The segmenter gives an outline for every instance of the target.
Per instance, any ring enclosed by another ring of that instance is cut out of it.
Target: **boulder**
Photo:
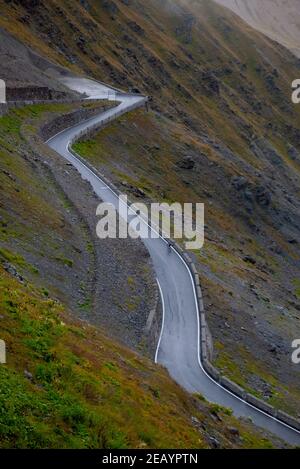
[[[243,259],[244,261],[253,265],[257,264],[256,263],[256,260],[251,256],[250,255],[246,255]]]
[[[27,370],[25,368],[24,373],[24,377],[31,381],[32,379],[33,381],[33,377],[32,373],[31,373]]]
[[[237,436],[237,438],[240,434],[238,429],[234,427],[228,427],[228,432],[234,436]]]
[[[178,168],[190,170],[194,169],[195,164],[195,160],[190,156],[185,156],[185,157],[178,161],[177,162],[176,164]]]
[[[203,72],[202,77],[202,81],[206,88],[209,90],[210,94],[214,94],[219,95],[220,93],[220,86],[219,81],[213,73],[209,71],[205,72]]]
[[[234,176],[231,181],[232,186],[237,190],[245,189],[248,184],[248,182],[246,178],[242,176]]]
[[[269,206],[271,202],[271,195],[269,191],[263,186],[257,186],[254,191],[255,193],[255,199],[258,204],[262,206]]]
[[[222,446],[221,445],[220,441],[216,438],[211,436],[210,438],[209,436],[209,440],[211,444],[214,449],[218,449]]]

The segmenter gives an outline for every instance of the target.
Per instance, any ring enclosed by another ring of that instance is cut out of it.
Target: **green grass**
[[[9,250],[5,248],[0,248],[0,260],[2,256],[2,258],[18,268],[19,267],[22,271],[27,270],[34,274],[39,274],[39,270],[34,266],[26,262],[23,256],[20,255],[12,252]]]
[[[54,259],[57,261],[68,267],[72,268],[74,263],[73,260],[58,256]]]
[[[73,148],[77,153],[81,153],[85,155],[91,155],[97,146],[97,142],[94,140],[89,139],[89,140],[78,142],[74,143]]]
[[[95,250],[92,242],[87,242],[87,246],[86,247],[88,252],[92,254],[94,254]]]
[[[293,282],[295,289],[295,294],[299,300],[300,298],[300,279],[295,279]]]
[[[232,418],[226,409],[207,405],[204,400],[192,398],[171,381],[163,370],[107,338],[99,331],[85,324],[74,322],[59,303],[48,298],[41,292],[28,285],[22,285],[2,270],[0,265],[0,287],[1,337],[7,343],[7,364],[0,367],[0,448],[127,448],[131,447],[178,448],[201,448],[207,446],[204,435],[191,424],[191,416],[196,417],[208,430],[216,432],[221,441],[227,425],[237,426],[247,446],[267,447],[271,445],[244,425]],[[218,412],[221,418],[217,428],[211,412]]]
[[[15,265],[21,267],[25,267],[26,265],[26,263],[23,257],[15,253],[13,253],[9,250],[4,248],[0,248],[0,256],[6,260],[6,261],[10,262]]]
[[[222,412],[227,415],[232,415],[233,413],[232,409],[224,407],[220,405],[216,404],[210,404],[210,409],[213,414],[217,414],[221,412]]]

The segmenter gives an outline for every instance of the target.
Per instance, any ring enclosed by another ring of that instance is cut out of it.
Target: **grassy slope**
[[[83,249],[88,252],[84,229],[70,225],[67,213],[74,215],[68,202],[47,177],[38,172],[33,156],[22,138],[21,127],[31,131],[46,117],[71,111],[71,105],[36,105],[17,110],[0,119],[1,156],[0,163],[1,198],[0,239],[0,336],[7,344],[7,365],[0,365],[0,448],[39,448],[102,448],[153,447],[195,448],[210,447],[217,443],[224,447],[269,447],[281,444],[252,429],[249,424],[242,423],[230,416],[230,412],[204,402],[201,398],[189,396],[170,379],[165,371],[106,337],[100,329],[93,328],[82,322],[76,322],[64,306],[52,297],[58,293],[55,286],[56,265],[60,266],[58,274],[70,277],[73,268],[83,268],[79,256],[74,254],[74,245],[82,237]],[[2,268],[8,265],[15,275],[11,275]],[[239,437],[233,434],[231,427],[238,429]],[[48,273],[41,271],[47,261]],[[19,281],[17,275],[29,280]],[[48,275],[52,275],[52,285]],[[62,290],[66,288],[65,281]]]
[[[42,286],[56,297],[63,299],[69,304],[72,297],[70,289],[75,288],[80,289],[80,279],[89,283],[89,269],[93,267],[93,256],[88,248],[90,240],[86,227],[77,217],[63,192],[59,190],[46,168],[42,168],[37,162],[35,156],[28,147],[22,136],[21,127],[26,124],[29,131],[49,115],[54,116],[71,111],[73,106],[67,105],[52,105],[44,106],[36,105],[13,111],[5,117],[0,118],[0,138],[1,146],[0,157],[0,240],[1,244],[0,255],[1,260],[12,261],[24,273],[30,276],[31,280]],[[83,252],[83,256],[78,256],[78,252]],[[80,273],[76,278],[76,271]],[[79,296],[73,295],[77,300]]]
[[[74,322],[59,303],[44,296],[30,284],[22,284],[8,274],[0,267],[1,338],[7,343],[7,365],[0,366],[0,446],[24,448],[126,448],[130,447],[181,448],[197,448],[210,447],[212,437],[216,438],[223,447],[269,447],[273,445],[261,434],[256,433],[230,416],[227,411],[207,404],[201,400],[189,396],[173,383],[164,371],[147,360],[107,339],[100,330],[83,323]],[[234,425],[240,432],[239,438],[233,436],[230,429]]]

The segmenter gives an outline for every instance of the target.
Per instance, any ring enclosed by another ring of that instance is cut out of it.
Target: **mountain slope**
[[[70,69],[125,88],[138,88],[153,98],[149,115],[138,113],[122,119],[120,124],[106,130],[87,144],[81,143],[77,149],[127,191],[132,186],[141,187],[149,200],[205,202],[207,231],[205,249],[194,254],[204,291],[206,310],[215,345],[214,361],[223,372],[252,392],[295,415],[299,413],[299,368],[290,364],[291,342],[299,332],[299,232],[300,108],[291,104],[291,82],[299,73],[299,61],[284,48],[248,26],[236,16],[211,1],[147,1],[134,0],[118,1],[50,2],[24,1],[7,2],[0,24],[21,40],[61,65],[71,64]],[[189,169],[185,163],[186,157],[193,162]]]
[[[5,338],[8,348],[8,364],[0,366],[0,448],[7,448],[145,448],[208,448],[216,446],[223,447],[281,447],[282,443],[255,429],[248,423],[239,422],[231,416],[229,411],[206,403],[201,398],[189,396],[167,376],[165,371],[138,355],[107,338],[99,328],[95,329],[83,322],[76,322],[57,301],[47,298],[36,289],[13,278],[0,267],[1,337]]]
[[[33,10],[30,2],[13,2],[5,12],[11,20],[7,27],[14,33],[18,24],[18,37],[63,64],[71,60],[72,68],[123,87],[138,88],[152,98],[151,106],[155,114],[145,125],[149,132],[147,147],[142,147],[121,129],[121,135],[113,149],[108,148],[109,164],[115,166],[118,177],[144,189],[149,199],[205,202],[207,231],[205,248],[195,257],[204,290],[206,309],[215,344],[215,362],[224,372],[251,391],[295,415],[299,414],[299,370],[290,363],[291,343],[297,330],[299,318],[299,300],[296,287],[299,277],[299,227],[300,109],[291,103],[291,83],[300,70],[298,60],[284,48],[248,27],[229,11],[209,1],[148,1],[146,10],[143,1],[134,0],[127,2],[115,1],[78,3],[66,2],[62,5],[39,2],[39,8]],[[176,163],[188,156],[194,160],[194,169],[186,170]],[[150,128],[156,129],[156,119],[162,122],[152,139]],[[95,147],[99,161],[104,155],[100,147]],[[136,158],[143,163],[130,166],[130,160]],[[162,142],[154,148],[153,141]],[[24,15],[30,17],[26,23],[23,19]],[[109,136],[109,145],[115,144]]]
[[[218,3],[229,8],[237,14],[252,26],[289,49],[299,57],[300,55],[300,14],[298,0],[214,0]]]
[[[146,287],[149,275],[148,258],[139,243],[124,241],[123,249],[114,248],[111,242],[95,245],[88,221],[80,216],[80,205],[72,190],[72,185],[81,204],[93,219],[97,203],[89,187],[58,157],[53,170],[51,159],[46,150],[39,152],[37,146],[30,148],[28,141],[31,134],[36,141],[40,125],[64,114],[65,123],[72,108],[93,108],[95,103],[38,105],[15,110],[0,119],[0,338],[6,342],[7,364],[0,364],[0,448],[137,448],[270,447],[282,447],[283,443],[246,423],[234,419],[228,410],[204,402],[201,396],[191,397],[172,381],[165,371],[146,358],[121,345],[120,340],[136,348],[141,340],[140,336],[134,337],[133,319],[135,313],[140,323],[150,304],[147,291],[141,292],[141,288]],[[120,306],[121,332],[117,328],[114,319],[116,305]],[[95,286],[94,271],[96,265],[99,270],[98,282]],[[135,304],[136,296],[144,298],[145,304]],[[99,113],[103,107],[103,103],[95,105]],[[104,323],[108,315],[111,324]],[[127,256],[133,259],[133,268]],[[92,298],[96,291],[95,306]],[[97,250],[100,259],[97,266]]]

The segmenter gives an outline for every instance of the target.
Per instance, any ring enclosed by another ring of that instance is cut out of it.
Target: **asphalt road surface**
[[[256,425],[264,428],[277,435],[291,444],[300,444],[300,432],[288,426],[242,400],[225,389],[208,376],[202,367],[199,349],[199,321],[198,308],[192,278],[184,259],[175,251],[169,249],[168,242],[161,238],[143,240],[151,256],[160,288],[164,312],[164,318],[162,331],[156,355],[157,362],[166,367],[173,379],[188,391],[192,393],[199,392],[209,401],[231,408],[236,416],[249,417]],[[120,103],[116,107],[105,112],[64,131],[51,138],[47,143],[64,158],[74,165],[84,179],[89,181],[101,201],[112,203],[117,209],[119,205],[118,195],[100,178],[79,159],[68,150],[70,141],[82,131],[100,122],[107,117],[111,118],[126,110],[133,104],[139,103],[143,99],[137,96],[118,95],[117,99]],[[113,90],[92,80],[77,78],[68,78],[65,84],[76,91],[86,92],[90,99],[103,98],[115,99]],[[147,223],[143,218],[140,223]]]

